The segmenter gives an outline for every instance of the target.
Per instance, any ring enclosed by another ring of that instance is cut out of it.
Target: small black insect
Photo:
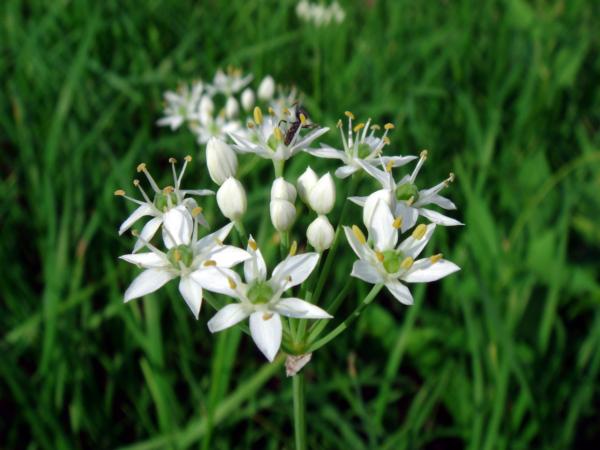
[[[301,105],[297,104],[296,107],[296,121],[292,122],[285,135],[284,142],[285,145],[289,145],[291,142],[297,131],[299,127],[306,128],[312,128],[317,126],[308,122],[309,116],[307,111],[305,107]]]

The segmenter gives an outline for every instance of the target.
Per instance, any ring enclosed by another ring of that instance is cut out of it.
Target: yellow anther
[[[263,120],[263,115],[261,110],[260,107],[256,106],[254,109],[253,113],[254,121],[259,125],[261,125]]]
[[[394,164],[393,160],[389,160],[385,167],[386,172],[391,172],[394,166]]]
[[[381,129],[380,125],[374,124],[369,127],[373,130],[377,130],[376,131]]]
[[[115,197],[116,196],[125,196],[126,194],[124,190],[120,189],[116,190],[114,192]]]
[[[252,239],[249,239],[248,244],[249,247],[254,251],[256,251],[258,248],[256,241]]]
[[[354,132],[358,132],[359,131],[363,128],[364,128],[365,124],[361,122],[362,123],[358,123],[353,129]]]
[[[299,118],[302,125],[304,125],[307,121],[306,116],[302,113],[300,113]]]
[[[198,206],[194,208],[193,208],[191,212],[192,216],[195,217],[196,217],[202,213],[203,209],[202,207]]]
[[[283,114],[286,115],[290,115],[290,111],[287,107],[283,109]]]
[[[144,163],[140,163],[137,167],[136,169],[138,173],[146,170],[146,164]]]
[[[424,224],[419,224],[415,229],[412,234],[412,237],[417,240],[418,240],[422,239],[427,231],[427,226]]]
[[[168,194],[173,193],[174,191],[174,190],[173,186],[167,186],[163,189],[163,193]]]
[[[132,230],[131,232],[132,236],[137,237],[139,236],[139,231],[137,230]]]
[[[237,284],[235,282],[231,277],[227,277],[227,279],[230,289],[234,290],[235,289],[237,288]]]
[[[170,164],[174,164],[178,162],[177,161],[174,157],[170,157],[169,160],[168,160]]]
[[[380,262],[383,262],[385,258],[383,253],[378,251],[376,251],[375,254],[377,258]]]
[[[391,142],[390,138],[386,136],[383,138],[383,142],[387,145],[389,145]]]
[[[395,229],[400,229],[403,221],[401,216],[395,218],[392,224]]]
[[[187,154],[184,158],[185,161],[187,162],[191,162],[192,160],[192,156],[188,155]]]
[[[275,115],[275,112],[273,108],[271,106],[270,108],[269,106],[268,111],[270,115]]]
[[[355,117],[354,117],[353,113],[349,111],[345,111],[344,114],[349,118],[353,120],[354,120]]]
[[[355,237],[356,237],[360,244],[365,245],[366,243],[366,239],[363,233],[359,227],[355,225],[352,225],[352,231]]]
[[[336,127],[341,129],[343,126],[342,120],[340,119],[338,119],[338,121],[336,125]]]
[[[428,150],[422,150],[420,154],[420,158],[423,159],[427,159],[428,155]]]
[[[173,253],[173,257],[175,261],[175,262],[179,262],[181,259],[181,253],[179,249],[175,249]]]
[[[278,141],[282,141],[283,139],[283,135],[281,130],[278,127],[274,129],[273,133],[275,137]]]
[[[390,130],[395,128],[395,126],[391,123],[387,123],[384,125],[384,129],[386,130]]]
[[[222,246],[224,244],[223,241],[216,237],[215,236],[214,240],[217,245]]]
[[[206,260],[205,262],[204,260],[203,266],[208,267],[212,266],[216,266],[216,261],[212,260]]]
[[[247,123],[247,127],[251,129],[254,128],[254,123],[250,121],[250,122]]]
[[[400,267],[405,270],[407,270],[413,266],[414,260],[412,257],[408,256],[401,262]]]
[[[294,240],[291,245],[290,247],[289,254],[290,256],[294,256],[296,254],[298,245],[296,240]]]
[[[432,264],[434,264],[438,262],[443,258],[443,254],[439,253],[439,254],[434,255],[430,257],[430,260]]]
[[[136,187],[138,187],[140,185],[140,181],[138,179],[134,179],[133,181],[133,185]]]
[[[452,172],[451,171],[447,180],[449,184],[450,183],[454,182],[455,178],[455,174]]]
[[[265,321],[269,320],[273,317],[273,313],[264,313],[262,317],[263,320]]]
[[[412,195],[406,202],[408,206],[410,206],[414,203],[415,199],[414,195],[413,197]]]

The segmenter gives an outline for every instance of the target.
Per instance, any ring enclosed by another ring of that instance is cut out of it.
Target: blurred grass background
[[[211,78],[217,68],[235,64],[259,79],[270,73],[280,82],[301,87],[314,120],[332,126],[347,108],[360,117],[396,123],[389,151],[405,154],[430,149],[430,157],[420,177],[423,186],[435,184],[453,170],[458,179],[446,193],[457,203],[465,228],[439,230],[427,254],[440,250],[464,269],[445,281],[415,288],[416,304],[408,309],[382,293],[353,329],[316,354],[307,369],[310,449],[585,449],[600,441],[600,388],[600,229],[600,112],[599,3],[595,1],[457,0],[453,1],[363,0],[341,2],[348,15],[343,25],[315,30],[297,21],[293,2],[243,0],[104,2],[5,0],[0,7],[0,175],[0,250],[2,257],[0,335],[0,449],[107,448],[292,448],[291,385],[279,364],[267,365],[248,338],[235,329],[210,337],[204,322],[213,314],[207,304],[196,323],[173,287],[124,306],[121,295],[137,270],[116,259],[133,245],[130,238],[117,238],[117,227],[130,209],[111,195],[116,188],[129,186],[137,163],[145,161],[155,175],[168,179],[168,156],[195,155],[186,186],[210,186],[199,149],[189,133],[157,129],[162,92],[194,77]],[[272,168],[263,163],[245,177],[251,204],[248,229],[260,230],[261,245],[268,245],[267,187],[260,180]],[[286,172],[293,179],[309,163],[321,172],[336,166],[299,155]],[[352,259],[346,246],[335,275],[337,285],[345,284]],[[367,287],[357,282],[338,316],[351,310]],[[336,132],[325,139],[337,144]]]

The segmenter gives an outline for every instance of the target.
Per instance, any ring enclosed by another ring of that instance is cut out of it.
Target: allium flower
[[[309,165],[304,173],[297,179],[297,187],[298,193],[302,201],[309,205],[309,194],[312,189],[317,183],[319,179],[317,175]]]
[[[336,193],[335,190],[335,184],[330,173],[328,172],[318,180],[316,184],[309,189],[308,196],[308,205],[318,214],[328,214],[333,208],[335,204]]]
[[[296,115],[296,107],[286,111],[288,113],[278,117],[272,109],[266,118],[259,107],[254,108],[254,122],[250,122],[247,135],[233,132],[229,134],[235,144],[233,148],[242,153],[253,153],[263,158],[278,161],[287,160],[299,151],[307,149],[313,141],[328,131],[328,128],[316,127],[304,136],[300,136],[302,129],[308,124],[307,119],[303,114]],[[300,121],[302,125],[296,125],[295,121]]]
[[[320,253],[330,248],[334,240],[335,234],[333,227],[325,215],[319,215],[314,221],[309,224],[306,234],[309,244]]]
[[[245,88],[241,95],[241,103],[244,109],[244,110],[249,111],[252,109],[255,103],[255,97],[254,93],[251,88]]]
[[[190,211],[198,205],[193,198],[185,198],[189,195],[195,195],[199,196],[214,195],[213,191],[203,189],[199,190],[181,190],[181,182],[187,165],[191,160],[191,156],[186,156],[181,172],[177,174],[175,167],[176,161],[173,157],[169,161],[172,166],[174,185],[160,189],[143,162],[137,166],[138,173],[143,172],[149,182],[154,194],[153,200],[149,197],[141,186],[139,180],[134,180],[134,185],[139,188],[144,201],[127,196],[123,190],[116,190],[115,195],[122,196],[139,205],[133,212],[121,225],[119,229],[120,236],[136,222],[143,217],[152,216],[153,218],[145,224],[135,245],[133,251],[135,252],[142,247],[144,241],[150,241],[163,223],[165,214],[173,208],[183,205]],[[200,213],[198,217],[199,223],[207,227],[208,225]]]
[[[430,205],[435,205],[448,210],[456,209],[455,204],[438,193],[454,180],[454,176],[451,172],[448,178],[432,188],[419,190],[415,184],[415,179],[427,157],[427,151],[423,150],[415,168],[411,174],[404,177],[398,182],[394,180],[390,163],[381,162],[384,171],[370,165],[365,165],[364,169],[381,183],[383,189],[375,192],[367,197],[350,197],[350,200],[359,205],[364,207],[363,216],[366,226],[369,226],[370,218],[378,200],[384,200],[396,216],[401,218],[401,231],[404,232],[414,226],[419,216],[423,216],[435,224],[446,226],[453,226],[462,225],[462,223],[452,218],[446,216],[436,211],[424,207]]]
[[[311,155],[323,158],[338,159],[345,163],[334,172],[338,178],[345,178],[364,168],[365,164],[372,165],[378,165],[381,159],[386,165],[390,164],[393,167],[399,167],[417,158],[414,156],[394,156],[388,157],[380,156],[385,145],[389,144],[388,132],[395,127],[390,123],[384,125],[384,134],[379,137],[375,134],[380,128],[376,125],[371,125],[371,118],[365,123],[358,123],[353,128],[352,123],[354,115],[347,110],[345,114],[348,118],[348,129],[346,134],[340,119],[337,126],[340,131],[343,147],[342,151],[323,144],[321,148],[307,150]]]
[[[120,258],[130,263],[135,264],[144,269],[142,273],[136,277],[126,291],[124,297],[125,302],[144,296],[157,290],[172,279],[180,277],[179,291],[197,320],[200,310],[203,296],[201,276],[199,281],[194,278],[208,269],[215,266],[229,268],[251,257],[251,255],[242,249],[232,246],[223,244],[223,240],[227,237],[233,226],[232,222],[217,231],[197,240],[197,229],[198,207],[193,211],[196,215],[193,223],[189,212],[184,208],[177,208],[168,212],[170,221],[186,223],[186,225],[173,228],[183,231],[177,235],[173,235],[166,231],[165,245],[168,252],[163,252],[144,240],[144,245],[151,251],[124,255]]]
[[[199,144],[205,144],[213,137],[217,138],[224,141],[228,140],[229,133],[242,131],[240,121],[227,119],[224,114],[219,114],[215,117],[211,116],[206,116],[200,121],[190,122],[190,130],[197,136],[197,140]]]
[[[264,101],[268,101],[272,99],[275,92],[275,82],[272,76],[267,75],[261,82],[258,88],[257,94],[259,99]]]
[[[223,215],[233,222],[238,222],[245,213],[247,208],[247,199],[245,190],[240,181],[230,176],[220,187],[216,194],[217,203]]]
[[[220,70],[217,71],[211,85],[206,87],[211,94],[221,93],[228,97],[230,97],[244,88],[251,82],[253,77],[252,75],[242,76],[241,70],[232,68],[228,70],[227,74]]]
[[[280,347],[282,338],[282,325],[280,315],[305,319],[327,319],[332,317],[325,311],[310,303],[295,297],[281,298],[285,291],[304,282],[315,268],[319,257],[317,253],[308,253],[288,257],[276,266],[272,273],[271,278],[267,280],[267,268],[261,253],[251,237],[247,250],[253,257],[244,262],[245,284],[238,274],[231,270],[214,267],[194,277],[208,290],[226,295],[238,300],[238,303],[230,304],[221,309],[208,323],[209,330],[214,333],[228,328],[249,317],[251,335],[258,348],[269,361],[273,361]]]
[[[296,7],[296,13],[299,18],[318,27],[329,25],[330,23],[335,22],[339,24],[343,22],[345,18],[345,12],[341,7],[337,1],[333,1],[329,6],[319,3],[312,3],[306,0],[301,0]]]
[[[236,176],[238,165],[237,157],[235,153],[228,144],[221,140],[213,137],[208,142],[206,148],[206,159],[209,175],[216,184],[221,185],[225,182],[227,178]]]
[[[176,92],[170,91],[165,92],[164,97],[164,117],[158,120],[157,123],[160,126],[168,126],[173,130],[179,128],[185,121],[198,120],[197,106],[200,100],[203,90],[203,83],[200,81],[192,83],[191,87],[187,85],[181,85]]]
[[[351,275],[371,284],[377,284],[382,283],[394,297],[402,303],[409,305],[413,303],[413,298],[409,290],[401,281],[412,283],[417,282],[428,282],[435,281],[459,270],[458,266],[451,262],[443,259],[441,253],[428,258],[415,260],[429,241],[435,228],[435,224],[417,226],[411,235],[397,246],[399,223],[399,218],[394,219],[388,206],[380,200],[376,205],[369,231],[369,238],[368,242],[360,229],[356,225],[344,228],[347,239],[359,259],[354,263]],[[368,244],[372,242],[373,248]]]

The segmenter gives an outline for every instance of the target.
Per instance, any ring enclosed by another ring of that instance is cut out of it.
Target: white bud
[[[227,218],[234,222],[239,221],[246,211],[247,207],[247,202],[246,193],[240,181],[232,177],[229,177],[218,190],[216,195],[217,203],[223,215]]]
[[[323,215],[319,215],[307,228],[307,238],[310,245],[320,253],[330,248],[334,239],[335,232],[327,217]]]
[[[235,177],[237,172],[238,164],[237,156],[233,150],[228,144],[217,138],[211,137],[208,142],[206,148],[206,161],[210,177],[216,184],[221,185],[230,177]]]
[[[254,93],[251,88],[247,88],[242,92],[241,97],[241,103],[243,107],[246,111],[250,111],[253,107],[255,102],[255,98]]]
[[[275,83],[273,78],[268,74],[261,82],[258,89],[257,93],[259,99],[267,101],[273,98],[275,90]]]
[[[330,173],[328,173],[321,177],[311,190],[309,192],[309,197],[308,199],[310,207],[319,214],[327,214],[332,210],[335,203],[335,185],[332,177]]]
[[[305,171],[298,179],[296,185],[297,185],[298,193],[303,202],[309,203],[308,197],[311,190],[318,182],[318,178],[315,172],[309,167]]]
[[[393,211],[393,193],[388,190],[382,189],[373,193],[368,196],[363,209],[363,221],[367,229],[370,230],[374,211],[377,204],[380,200],[387,204]]]
[[[296,218],[296,210],[294,205],[290,202],[286,200],[276,200],[278,199],[270,201],[270,214],[272,223],[276,230],[281,232],[285,232],[290,230]]]
[[[229,96],[226,102],[225,109],[225,114],[227,118],[231,119],[236,117],[239,111],[239,105],[236,99],[232,96]]]
[[[199,103],[198,110],[201,122],[208,122],[212,120],[214,109],[214,104],[212,100],[208,95],[203,95]]]
[[[295,203],[297,193],[295,187],[290,183],[286,181],[281,177],[275,179],[272,185],[271,192],[271,200],[286,200],[292,203]]]

